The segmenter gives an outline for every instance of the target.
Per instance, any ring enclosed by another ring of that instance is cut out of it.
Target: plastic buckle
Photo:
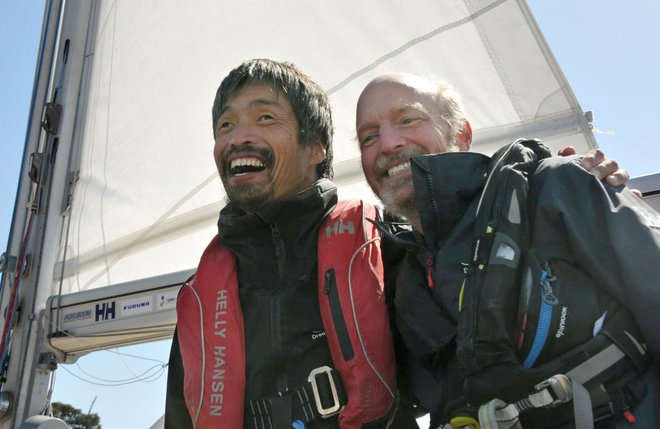
[[[456,416],[450,420],[449,426],[453,429],[479,429],[480,427],[479,422],[475,418],[468,416]]]
[[[562,374],[558,374],[536,385],[535,390],[539,392],[547,388],[555,400],[551,403],[545,406],[547,407],[551,407],[571,401],[573,397],[571,381],[568,377]]]
[[[308,376],[308,381],[311,385],[317,410],[319,414],[322,418],[328,418],[339,413],[343,407],[340,403],[336,385],[332,376],[332,368],[324,366],[313,369]],[[323,407],[316,379],[317,376],[323,374],[327,375],[333,399],[333,405],[326,408]]]

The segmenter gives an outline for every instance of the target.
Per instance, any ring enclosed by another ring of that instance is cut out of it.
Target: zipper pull
[[[551,284],[549,283],[555,280],[555,278],[552,274],[550,269],[547,263],[541,274],[541,278],[540,282],[543,290],[542,301],[550,305],[555,305],[558,303],[558,299],[554,296]]]
[[[324,295],[329,295],[331,289],[334,282],[334,269],[329,269],[325,274],[325,282],[323,290]]]
[[[631,425],[636,422],[636,418],[632,411],[631,403],[633,398],[627,386],[623,386],[619,391],[621,395],[621,399],[620,399],[623,412],[623,416],[626,421]]]
[[[632,410],[627,410],[625,411],[624,411],[623,415],[627,422],[632,425],[633,424],[636,422],[636,419],[634,415],[631,411]]]
[[[279,230],[276,225],[273,222],[271,225],[271,231],[273,239],[275,243],[275,254],[277,258],[279,258],[281,254],[280,241],[279,243],[280,235],[281,235]]]
[[[434,289],[435,285],[433,279],[433,259],[430,253],[427,257],[426,263],[427,267],[427,280],[428,286],[430,289]]]

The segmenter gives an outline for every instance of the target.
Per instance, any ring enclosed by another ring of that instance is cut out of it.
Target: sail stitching
[[[382,56],[366,66],[351,74],[342,81],[331,88],[326,92],[329,96],[346,86],[354,80],[372,70],[381,64],[390,59],[399,55],[414,46],[445,32],[473,21],[480,16],[499,6],[507,0],[497,0],[489,5],[459,20],[442,26],[423,35],[411,40],[399,47]]]

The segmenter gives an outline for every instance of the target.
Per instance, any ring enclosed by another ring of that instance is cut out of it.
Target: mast
[[[85,53],[86,35],[89,29],[90,17],[95,2],[51,0],[45,2],[44,18],[22,166],[30,170],[21,172],[8,248],[4,259],[7,263],[2,279],[2,307],[10,311],[0,316],[2,324],[10,334],[4,340],[8,366],[3,381],[1,394],[7,406],[0,428],[15,428],[30,416],[42,413],[46,407],[51,375],[56,366],[53,356],[43,349],[42,312],[46,298],[52,294],[51,283],[42,279],[52,277],[52,263],[58,250],[57,234],[46,233],[47,229],[61,229],[68,210],[64,184],[74,179],[67,169],[74,145],[74,122],[78,106],[82,71],[86,60]]]

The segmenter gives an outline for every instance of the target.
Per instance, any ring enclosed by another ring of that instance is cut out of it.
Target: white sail
[[[22,281],[30,307],[21,316],[36,314],[49,302],[62,305],[70,294],[116,284],[140,285],[144,280],[175,273],[180,277],[194,268],[202,251],[214,232],[223,192],[211,155],[213,145],[210,112],[216,89],[228,71],[246,58],[265,57],[295,63],[330,93],[336,130],[334,143],[336,179],[342,196],[373,197],[361,177],[354,134],[355,105],[359,92],[372,77],[385,72],[409,72],[447,79],[461,94],[474,131],[474,150],[486,153],[517,137],[539,137],[554,149],[571,144],[581,152],[596,146],[588,123],[523,0],[414,0],[399,2],[377,0],[318,2],[303,0],[276,2],[263,0],[215,1],[54,0],[47,2],[40,63],[26,153],[43,153],[47,161],[40,166],[48,180],[42,181],[43,197],[30,235],[31,275]],[[15,331],[9,381],[4,385],[19,398],[14,423],[38,411],[37,401],[45,396],[45,387],[33,389],[35,376],[20,365],[35,369],[44,341],[39,323],[26,322]],[[47,101],[61,106],[60,121],[52,134],[41,132],[42,112]],[[18,256],[29,216],[18,214],[9,252]],[[18,200],[27,201],[35,186],[27,181],[20,184]],[[8,300],[13,280],[4,276],[3,307]],[[61,321],[50,318],[45,323],[57,325]],[[58,326],[46,326],[48,332],[57,332]]]
[[[63,292],[83,290],[194,267],[208,237],[213,234],[223,191],[211,156],[212,142],[210,108],[219,81],[233,67],[246,58],[265,57],[294,62],[331,93],[336,125],[335,152],[338,173],[339,181],[360,182],[354,133],[354,108],[358,93],[375,74],[391,71],[436,74],[453,83],[462,95],[475,130],[475,150],[487,151],[517,136],[541,137],[555,144],[575,143],[583,149],[594,144],[581,112],[521,1],[419,1],[412,4],[350,1],[325,3],[248,1],[229,6],[226,2],[196,2],[194,6],[177,2],[98,2],[92,13],[83,79],[84,85],[73,136],[80,149],[72,170],[80,169],[65,237],[58,237],[57,259],[43,274],[53,279],[54,294],[63,268]],[[69,56],[84,54],[71,46]]]

